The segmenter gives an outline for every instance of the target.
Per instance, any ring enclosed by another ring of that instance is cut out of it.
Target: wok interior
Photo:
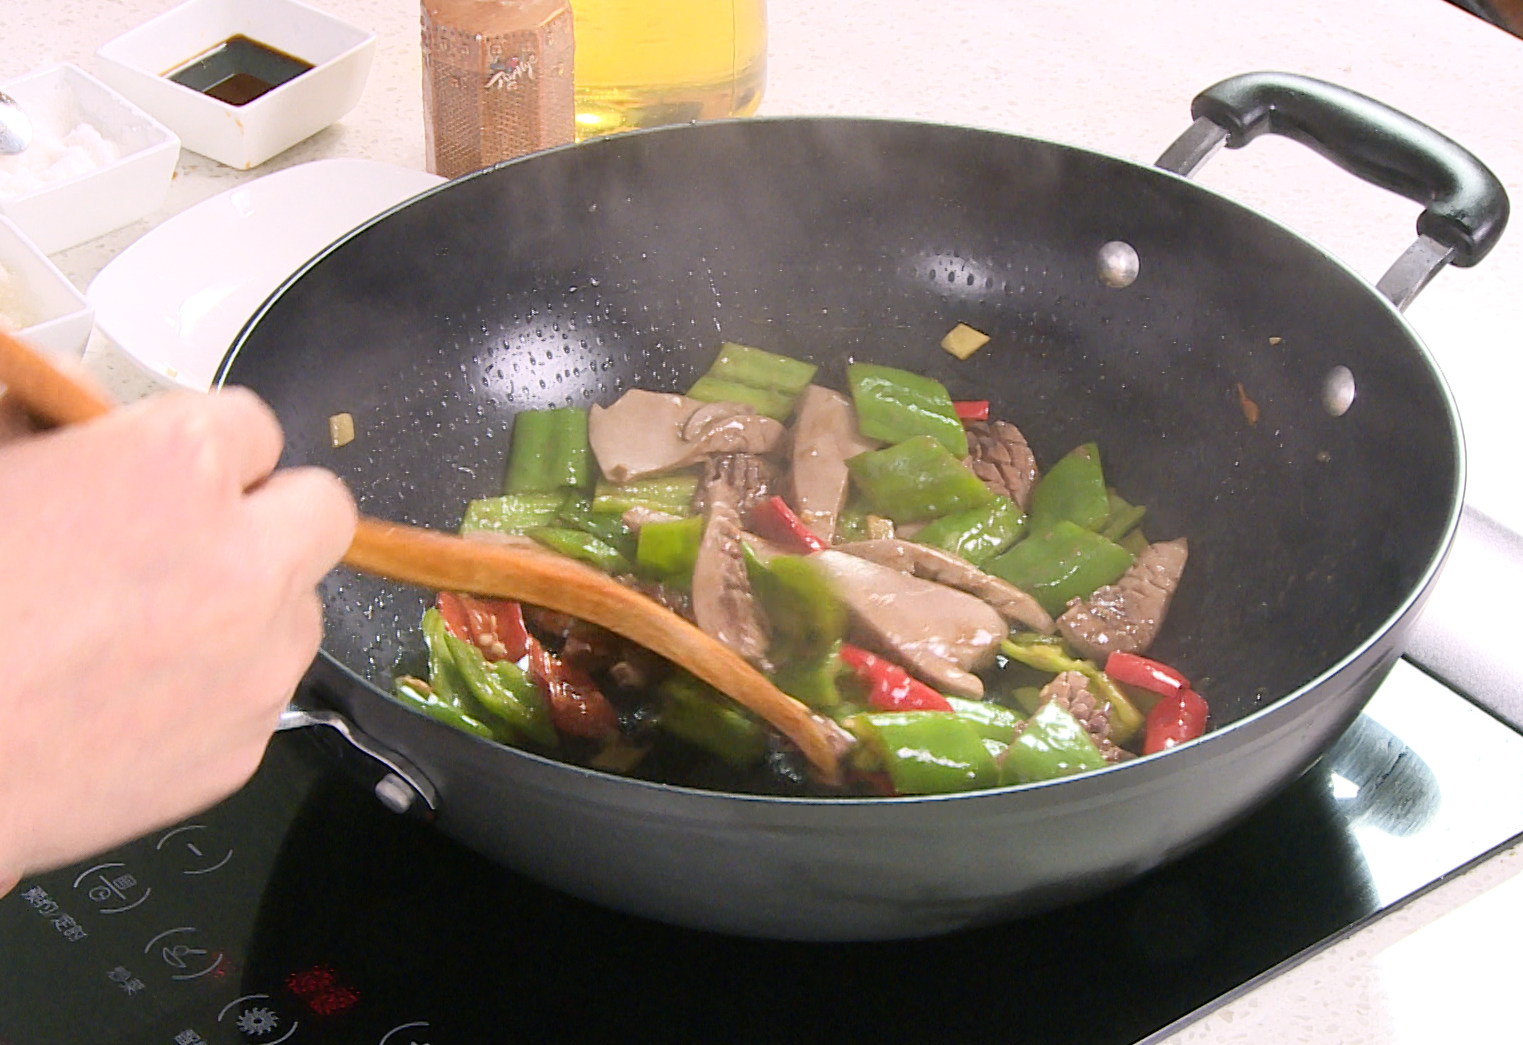
[[[821,363],[818,382],[844,389],[844,364],[854,358],[910,368],[943,380],[955,398],[990,398],[993,415],[1018,423],[1044,468],[1081,441],[1098,440],[1109,479],[1128,499],[1148,505],[1149,538],[1189,537],[1192,558],[1155,654],[1193,676],[1221,726],[1307,683],[1382,628],[1440,553],[1459,484],[1458,434],[1448,400],[1426,357],[1392,310],[1336,263],[1268,221],[1180,180],[1079,150],[992,133],[878,121],[782,120],[711,124],[615,138],[557,152],[455,182],[403,208],[341,245],[285,289],[245,334],[225,369],[225,381],[251,385],[274,403],[287,429],[286,463],[320,463],[342,474],[369,515],[453,529],[468,498],[500,494],[513,415],[521,409],[610,402],[630,386],[680,391],[708,366],[721,340],[737,341]],[[340,571],[326,582],[327,652],[385,690],[396,664],[418,656],[424,593]],[[1142,275],[1130,288],[1110,289],[1096,275],[1099,246],[1119,238],[1139,251]],[[1352,370],[1359,395],[1344,417],[1322,408],[1323,380],[1335,364]],[[992,335],[991,343],[964,363],[937,347],[942,334],[961,321]],[[331,449],[326,419],[343,410],[355,417],[356,441]]]

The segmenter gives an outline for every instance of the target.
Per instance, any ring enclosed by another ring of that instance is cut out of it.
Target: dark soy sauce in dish
[[[242,35],[235,35],[165,74],[168,79],[231,105],[241,107],[312,68],[312,63],[285,53]]]

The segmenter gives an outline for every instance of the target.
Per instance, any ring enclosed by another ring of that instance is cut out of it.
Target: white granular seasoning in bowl
[[[23,290],[18,279],[4,266],[0,264],[0,329],[11,333],[29,326],[33,321],[30,311],[24,299]]]
[[[81,122],[61,138],[39,131],[30,147],[20,154],[0,156],[0,198],[19,197],[96,170],[113,162],[120,157],[120,147],[103,136],[97,128],[87,122]]]

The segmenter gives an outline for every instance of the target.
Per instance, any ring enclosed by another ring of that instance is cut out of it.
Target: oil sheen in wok
[[[516,418],[503,496],[470,502],[460,529],[477,540],[534,542],[602,569],[666,605],[739,653],[829,724],[847,753],[845,783],[824,785],[779,735],[721,694],[639,647],[585,622],[538,608],[444,592],[422,620],[428,664],[395,679],[397,697],[423,713],[473,734],[614,772],[720,790],[865,796],[940,793],[1026,783],[1091,771],[1200,736],[1209,712],[1180,673],[1143,656],[1158,634],[1188,557],[1184,538],[1151,542],[1140,529],[1146,512],[1109,486],[1097,444],[1083,444],[1041,469],[1019,428],[981,401],[955,401],[942,383],[906,370],[867,363],[849,364],[845,391],[814,384],[814,364],[727,342],[686,394],[633,389],[606,405],[523,411]]]

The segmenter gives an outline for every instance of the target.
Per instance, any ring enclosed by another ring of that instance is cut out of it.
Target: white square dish
[[[176,132],[185,147],[236,169],[250,169],[337,121],[352,109],[362,94],[374,51],[374,35],[295,0],[189,0],[101,46],[95,54],[100,77]],[[168,74],[238,36],[311,64],[310,68],[242,105],[234,105],[168,78]]]
[[[0,172],[7,186],[0,189],[0,215],[12,220],[44,254],[54,253],[121,227],[156,209],[165,199],[181,145],[174,133],[109,87],[66,62],[0,85],[29,115],[36,133],[32,145],[22,154],[0,157]],[[86,150],[79,146],[63,147],[83,134],[115,151],[115,158],[95,166],[82,160]]]
[[[9,219],[0,216],[0,316],[5,317],[7,327],[14,325],[22,337],[34,345],[56,355],[73,358],[82,357],[93,327],[93,309],[81,293],[28,237]]]

